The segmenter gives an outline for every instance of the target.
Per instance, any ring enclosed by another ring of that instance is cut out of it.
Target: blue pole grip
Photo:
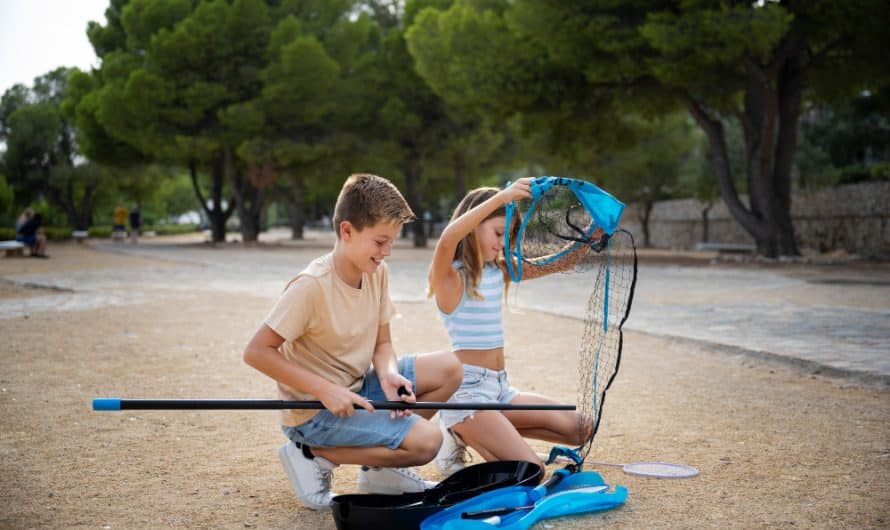
[[[121,398],[94,398],[93,401],[93,411],[117,411],[121,410]]]

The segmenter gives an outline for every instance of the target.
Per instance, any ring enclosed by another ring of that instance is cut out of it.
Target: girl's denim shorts
[[[373,414],[364,409],[357,409],[355,415],[350,417],[338,417],[326,409],[321,411],[307,421],[297,426],[282,426],[282,430],[287,437],[298,445],[305,444],[311,447],[341,447],[345,446],[364,447],[385,446],[391,449],[398,448],[413,425],[419,417],[414,414],[394,418],[390,418],[390,410],[376,410]],[[371,401],[387,399],[380,386],[378,378],[373,367],[365,375],[363,385],[357,393]],[[398,359],[398,372],[411,381],[412,386],[416,386],[415,367],[415,356],[405,356]]]
[[[463,372],[463,378],[460,387],[450,398],[448,402],[466,402],[499,403],[505,404],[509,403],[519,394],[518,390],[510,385],[506,370],[493,370],[470,364],[462,364]],[[450,428],[474,414],[474,410],[439,410],[441,424],[446,428]]]

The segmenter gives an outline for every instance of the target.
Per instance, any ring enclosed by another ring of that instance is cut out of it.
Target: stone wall
[[[890,182],[869,182],[795,193],[792,199],[792,216],[798,243],[802,251],[811,250],[823,252],[839,250],[868,257],[890,257]],[[676,199],[657,203],[653,209],[649,226],[652,246],[662,248],[689,249],[702,240],[702,203],[693,199]],[[709,241],[725,243],[753,243],[752,239],[731,216],[724,203],[720,201],[709,210]],[[627,206],[621,225],[633,232],[639,244],[642,244],[643,234],[640,221],[641,210],[635,203]],[[742,196],[742,201],[747,205],[747,197]]]

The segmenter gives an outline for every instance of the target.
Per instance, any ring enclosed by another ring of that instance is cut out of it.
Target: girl
[[[508,284],[503,246],[506,217],[505,205],[511,201],[530,197],[530,179],[524,177],[505,189],[485,187],[470,191],[459,204],[437,244],[429,274],[430,295],[434,296],[454,352],[462,363],[463,377],[460,387],[450,401],[467,401],[513,403],[556,403],[545,396],[519,391],[510,386],[505,367],[502,303]],[[451,411],[441,410],[440,424],[444,431],[444,441],[434,463],[446,476],[462,468],[467,459],[466,446],[472,447],[486,460],[523,460],[541,464],[540,456],[522,439],[526,436],[551,442],[578,445],[589,435],[589,426],[582,427],[581,417],[574,411]],[[553,266],[525,264],[522,279],[531,279],[558,270]],[[559,269],[570,267],[576,260],[568,259]]]

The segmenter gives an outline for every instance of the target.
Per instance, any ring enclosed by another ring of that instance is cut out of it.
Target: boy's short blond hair
[[[339,238],[339,226],[342,221],[348,221],[360,231],[381,221],[397,222],[403,224],[414,220],[415,216],[407,202],[394,184],[384,178],[371,174],[352,174],[345,182],[339,194],[335,207],[332,221],[334,230]]]

